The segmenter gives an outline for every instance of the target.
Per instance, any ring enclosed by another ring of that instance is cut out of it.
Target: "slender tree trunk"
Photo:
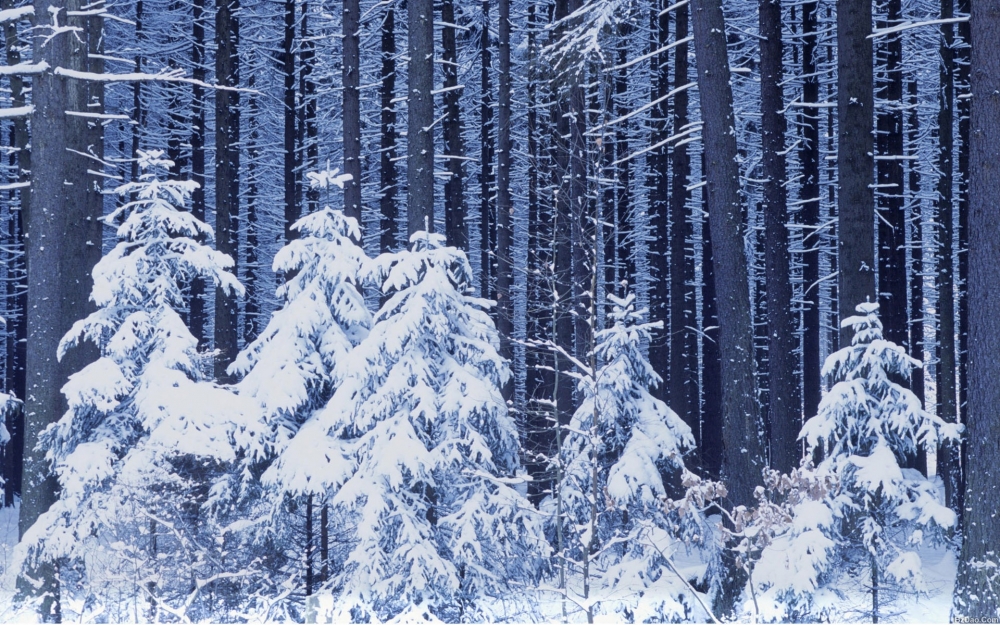
[[[216,198],[216,242],[218,250],[232,257],[235,263],[239,261],[238,246],[240,139],[240,111],[239,91],[228,90],[216,90],[216,169],[215,176]],[[216,79],[220,86],[235,88],[239,86],[239,0],[217,0],[216,27]],[[215,377],[221,381],[230,381],[226,368],[238,354],[238,311],[236,299],[220,290],[216,292],[214,344],[219,353],[215,361]],[[233,266],[232,272],[238,275],[238,266]]]
[[[724,444],[723,471],[731,506],[754,505],[754,488],[761,483],[764,464],[764,447],[761,439],[757,400],[757,386],[754,367],[752,311],[747,280],[748,270],[743,237],[743,208],[741,204],[732,93],[723,14],[721,0],[695,0],[691,5],[698,80],[701,102],[709,224],[712,238],[716,288],[718,300],[719,339],[721,358],[723,437]],[[716,599],[717,613],[730,614],[746,580],[740,567],[728,566]]]
[[[296,232],[290,228],[298,219],[300,215],[299,198],[297,193],[296,176],[297,155],[296,136],[296,91],[295,42],[296,0],[284,0],[284,35],[282,44],[283,96],[284,111],[283,142],[283,173],[285,242],[289,242],[296,237]]]
[[[26,371],[25,364],[27,337],[27,274],[26,255],[12,261],[8,268],[8,299],[17,315],[8,319],[7,390],[23,401],[26,396]],[[24,405],[6,421],[11,438],[4,452],[4,506],[13,506],[16,496],[22,494],[21,475],[23,461]],[[15,180],[20,183],[29,183],[31,167],[27,117],[13,119],[9,144],[16,152],[10,156],[10,164],[16,168]],[[31,197],[30,187],[9,191],[9,208],[18,207],[11,217],[9,241],[25,252],[28,244],[25,236],[26,216]],[[14,66],[22,60],[16,21],[8,21],[4,25],[6,63]],[[11,106],[17,108],[26,106],[26,91],[23,77],[16,75],[10,76]],[[13,8],[14,0],[0,0],[0,11]],[[141,11],[141,0],[137,9]]]
[[[669,394],[668,402],[671,408],[684,418],[695,434],[696,446],[700,452],[702,445],[699,408],[696,391],[697,354],[694,331],[695,323],[694,262],[687,252],[689,239],[693,239],[693,228],[689,220],[688,202],[691,165],[687,142],[676,141],[671,151],[670,211],[671,217],[670,262],[671,287],[670,306],[671,324]],[[673,95],[673,134],[680,135],[689,123],[689,90],[682,90]],[[689,83],[689,44],[683,43],[676,47],[674,53],[674,86],[678,89]],[[681,41],[689,36],[689,9],[686,4],[673,10],[675,28],[674,41]],[[666,158],[665,154],[663,166],[665,172]],[[660,27],[661,35],[666,25]]]
[[[246,214],[245,305],[243,331],[243,344],[250,344],[258,335],[258,325],[260,310],[257,298],[257,281],[260,269],[257,247],[259,243],[258,228],[260,195],[258,181],[258,160],[260,156],[260,127],[258,121],[260,113],[259,96],[252,92],[248,98],[248,114],[249,136],[247,142],[247,191]],[[248,80],[248,87],[252,90],[255,86],[255,76],[251,75]]]
[[[206,134],[206,101],[204,88],[195,83],[192,87],[191,150],[191,179],[200,186],[192,193],[192,215],[203,222],[206,218],[205,190],[206,174],[205,146]],[[192,66],[192,77],[199,81],[206,82],[205,25],[205,0],[195,0],[192,4]],[[205,284],[201,279],[195,278],[191,284],[189,327],[194,337],[203,345],[206,340]],[[134,88],[139,89],[141,83],[137,81]],[[137,163],[133,179],[138,175]]]
[[[651,277],[650,294],[650,319],[664,321],[663,327],[651,331],[649,358],[651,365],[665,382],[652,392],[666,402],[697,431],[691,419],[693,415],[682,413],[671,394],[674,382],[673,373],[685,364],[672,362],[681,356],[673,351],[672,333],[676,330],[672,303],[679,308],[683,304],[672,302],[671,295],[682,297],[682,290],[674,291],[682,278],[679,265],[671,266],[671,261],[683,255],[683,244],[676,235],[683,230],[670,228],[671,206],[671,191],[668,170],[668,147],[665,142],[669,135],[669,103],[666,97],[670,89],[670,66],[660,54],[651,58],[650,102],[656,102],[650,112],[650,146],[659,146],[650,151],[648,172],[650,240],[649,245],[649,261]],[[664,10],[673,2],[662,0],[652,4],[650,18],[650,52],[663,48],[670,43],[669,27],[670,13]],[[682,63],[680,50],[675,50],[675,64]],[[675,10],[688,11],[686,5]],[[675,249],[679,243],[682,249]],[[675,181],[678,173],[675,168]]]
[[[964,421],[967,409],[969,381],[968,372],[968,315],[968,301],[969,265],[968,258],[970,201],[969,197],[970,161],[970,121],[971,93],[970,86],[971,56],[971,36],[969,20],[956,24],[958,38],[966,45],[959,45],[955,51],[957,105],[956,105],[959,145],[958,160],[958,248],[957,252],[958,266],[958,333],[959,337],[957,370],[958,382],[958,394],[957,401],[960,418]],[[958,495],[955,507],[960,513],[964,510],[965,475],[960,471]],[[957,0],[958,14],[970,15],[970,0]],[[965,443],[961,445],[962,463],[964,467]]]
[[[418,231],[434,231],[434,108],[432,95],[434,68],[433,59],[434,55],[433,0],[408,0],[409,27],[408,32],[408,89],[407,182],[408,232],[411,236]]]
[[[512,142],[511,137],[511,98],[510,0],[498,0],[499,39],[498,43],[499,69],[498,84],[497,159],[497,326],[500,336],[501,355],[509,360],[514,355],[511,346],[514,310],[512,295],[513,275],[513,262],[512,225],[513,209],[510,184]],[[504,399],[510,400],[513,395],[514,386],[512,378],[503,388]]]
[[[441,34],[442,41],[443,87],[444,119],[443,128],[446,168],[450,175],[445,185],[444,198],[446,229],[447,244],[464,250],[468,250],[468,234],[465,222],[464,189],[464,147],[462,137],[463,128],[460,105],[461,86],[458,81],[458,54],[457,54],[454,0],[442,0],[441,11],[443,24]]]
[[[395,98],[396,67],[395,8],[389,4],[383,20],[381,34],[381,62],[380,163],[380,251],[384,253],[396,251],[398,243],[397,222],[398,215],[397,194],[397,173],[395,164],[397,141]]]
[[[839,315],[841,321],[854,314],[856,306],[867,301],[875,301],[875,222],[873,184],[873,165],[874,141],[872,131],[874,98],[873,92],[872,41],[867,37],[871,32],[872,0],[837,0],[838,93],[837,97],[838,129],[838,229],[839,272],[838,277]],[[841,344],[849,344],[851,337],[849,328],[840,328]]]
[[[764,178],[763,205],[765,229],[765,264],[767,305],[770,448],[770,467],[787,474],[800,463],[801,453],[797,438],[802,423],[800,387],[796,371],[796,320],[793,314],[787,210],[785,187],[786,178],[784,148],[785,119],[781,111],[785,109],[782,85],[782,24],[781,5],[778,0],[761,0],[759,6],[761,77],[762,135]]]
[[[494,280],[495,261],[493,256],[496,220],[493,199],[493,166],[494,158],[492,85],[491,81],[492,69],[492,51],[490,33],[490,0],[481,0],[482,20],[483,27],[480,40],[481,77],[480,112],[480,185],[481,295],[485,298],[493,298],[495,285]]]
[[[821,225],[820,214],[820,109],[807,106],[819,101],[819,82],[816,73],[817,20],[818,2],[807,2],[802,5],[802,68],[803,80],[802,101],[807,105],[801,109],[800,122],[803,140],[800,157],[802,179],[798,200],[801,204],[803,286],[802,341],[802,362],[803,413],[806,418],[816,415],[821,397],[821,358],[820,343],[821,337],[819,267],[819,251],[821,239],[818,229]]]
[[[47,72],[33,77],[31,200],[26,220],[27,230],[28,287],[24,459],[19,529],[21,537],[57,498],[55,482],[43,453],[36,449],[41,431],[60,418],[67,408],[61,389],[68,377],[96,358],[96,350],[90,345],[74,348],[61,359],[56,358],[58,343],[74,322],[94,309],[88,297],[92,286],[91,271],[101,255],[101,218],[103,210],[102,178],[88,173],[93,167],[91,159],[80,155],[89,151],[99,158],[103,156],[103,126],[64,112],[94,113],[103,111],[103,83],[77,80]],[[72,35],[64,32],[47,41],[43,36],[35,38],[33,61],[78,71],[102,72],[101,51],[102,17],[79,15],[83,8],[82,0],[37,0],[34,5],[37,26],[44,29],[51,19],[50,8],[58,14],[60,24],[78,29]],[[37,564],[28,574],[40,583],[34,585],[25,577],[19,578],[18,589],[23,595],[41,598],[39,617],[48,622],[61,619],[56,563]]]
[[[1000,221],[996,217],[995,192],[1000,186],[1000,46],[994,45],[1000,35],[1000,3],[996,0],[976,0],[971,6],[971,91],[969,209],[969,375],[968,392],[966,488],[962,547],[954,593],[953,616],[981,620],[996,618],[1000,610],[1000,589],[994,563],[996,546],[1000,543],[1000,476],[995,456],[997,442],[1000,438],[1000,421],[996,417],[996,408],[1000,403],[1000,318],[1000,291],[996,287],[996,276],[1000,274]]]
[[[899,33],[887,35],[882,41],[879,60],[885,74],[880,83],[879,96],[885,102],[877,117],[877,165],[878,203],[881,217],[878,221],[879,261],[879,288],[880,316],[887,339],[903,346],[907,341],[906,243],[906,233],[903,152],[903,91],[902,40]],[[891,27],[901,23],[901,0],[888,0],[887,15],[881,27]]]
[[[916,164],[919,143],[918,86],[915,79],[909,81],[907,86],[910,110],[908,122],[908,131],[909,155],[912,163],[909,169],[908,184],[910,190],[911,206],[909,219],[911,260],[910,279],[909,354],[915,358],[923,360],[924,343],[923,270],[922,204],[920,200],[921,180],[920,172]],[[924,380],[925,367],[912,371],[910,388],[923,404],[925,396]]]
[[[701,451],[702,465],[706,473],[716,479],[721,478],[723,467],[723,450],[722,371],[716,282],[711,229],[708,220],[704,220],[702,232],[703,293],[702,348],[703,352],[702,407],[701,428],[702,432]],[[707,205],[707,189],[703,188],[703,205]]]
[[[299,103],[298,112],[299,126],[297,131],[299,155],[296,173],[297,197],[305,196],[304,213],[309,214],[318,210],[319,189],[304,185],[303,178],[305,172],[315,171],[319,170],[319,153],[317,115],[317,103],[316,84],[312,77],[315,63],[315,40],[309,33],[309,15],[308,0],[302,0],[301,5],[300,36],[301,47],[299,81]]]
[[[360,49],[359,45],[360,9],[359,0],[343,0],[343,67],[342,80],[344,89],[343,94],[344,173],[352,175],[352,179],[344,185],[344,215],[355,218],[361,225],[361,129],[360,106]]]

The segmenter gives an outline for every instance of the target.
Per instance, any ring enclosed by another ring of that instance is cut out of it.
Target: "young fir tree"
[[[591,364],[578,363],[578,387],[582,401],[566,430],[560,459],[561,475],[556,494],[545,501],[543,509],[550,514],[550,535],[561,534],[565,546],[560,559],[569,569],[563,591],[588,613],[588,623],[598,611],[613,611],[636,622],[691,619],[698,603],[686,581],[678,577],[669,559],[682,542],[705,534],[698,514],[682,519],[666,513],[661,503],[680,483],[685,470],[683,453],[695,445],[690,427],[649,390],[661,381],[642,351],[653,329],[661,322],[642,323],[646,310],[636,310],[634,293],[622,298],[606,295],[614,307],[608,318],[612,327],[596,332]]]
[[[72,595],[75,565],[87,568],[83,578],[90,584],[136,584],[125,591],[135,602],[147,597],[179,618],[209,617],[210,612],[199,612],[199,593],[218,578],[224,547],[203,508],[208,501],[207,482],[237,458],[229,437],[233,423],[243,421],[250,411],[231,393],[205,378],[206,358],[178,312],[184,308],[183,288],[197,277],[233,293],[243,289],[228,269],[233,260],[202,243],[213,236],[212,228],[181,209],[197,185],[191,181],[161,180],[172,165],[159,151],[139,152],[140,178],[117,189],[122,197],[135,197],[106,217],[106,224],[117,225],[118,244],[94,267],[92,298],[99,309],[74,325],[61,341],[59,356],[82,339],[97,345],[101,356],[69,379],[62,390],[70,407],[60,420],[45,430],[40,441],[60,486],[59,500],[30,528],[19,545],[16,560],[21,567],[41,561],[60,562],[65,605]]]
[[[229,368],[229,373],[243,376],[235,388],[240,395],[253,398],[260,406],[260,421],[252,431],[242,432],[241,439],[246,446],[248,467],[269,463],[279,456],[314,411],[326,405],[344,372],[336,367],[367,334],[372,319],[358,286],[360,274],[367,257],[357,243],[362,238],[357,221],[340,211],[326,207],[300,219],[290,227],[300,235],[275,254],[273,270],[287,279],[276,293],[282,303],[260,335],[241,352]],[[308,173],[314,187],[326,189],[331,183],[342,188],[347,177],[333,172]],[[278,481],[283,488],[299,492],[304,490],[310,476],[283,474]],[[290,451],[293,455],[303,451],[297,448]]]
[[[915,549],[923,541],[925,532],[932,535],[955,526],[956,515],[939,501],[933,484],[917,472],[900,468],[906,457],[915,455],[920,447],[959,437],[962,428],[925,412],[918,398],[898,382],[909,380],[911,372],[922,365],[899,346],[883,338],[877,303],[858,304],[857,315],[846,318],[841,325],[854,329],[853,343],[828,357],[822,373],[833,385],[820,404],[818,414],[806,422],[800,435],[809,449],[822,455],[817,470],[833,475],[839,482],[839,495],[825,499],[836,517],[841,519],[839,534],[832,536],[863,578],[857,581],[872,593],[872,619],[877,619],[886,594],[899,590],[918,590],[922,587],[920,558]],[[813,525],[831,532],[832,523],[822,522]]]
[[[510,372],[498,352],[498,335],[485,309],[490,303],[469,295],[475,285],[464,252],[444,245],[444,236],[419,232],[411,237],[411,250],[379,256],[372,264],[372,278],[380,282],[388,298],[376,316],[370,333],[342,364],[343,380],[326,408],[303,426],[295,440],[302,440],[302,453],[284,455],[264,479],[278,480],[280,475],[311,475],[307,488],[329,490],[331,513],[351,527],[349,553],[330,585],[338,595],[338,610],[354,619],[388,620],[406,611],[415,618],[434,617],[448,621],[496,619],[494,598],[511,593],[510,583],[536,576],[544,550],[539,525],[528,501],[512,487],[518,467],[518,432],[499,391]]]

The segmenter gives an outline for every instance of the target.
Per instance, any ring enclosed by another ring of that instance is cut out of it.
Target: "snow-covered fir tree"
[[[833,476],[840,485],[837,493],[824,499],[839,522],[835,524],[811,510],[809,521],[799,524],[826,532],[838,544],[841,555],[850,563],[845,572],[856,577],[855,583],[871,594],[871,616],[877,617],[881,606],[898,592],[923,590],[921,560],[916,547],[956,525],[956,514],[940,502],[935,485],[915,470],[901,468],[906,457],[915,455],[920,447],[960,437],[961,425],[950,424],[925,411],[918,398],[896,380],[909,380],[911,372],[922,365],[897,345],[883,338],[877,303],[865,303],[856,307],[858,314],[847,318],[841,324],[854,330],[853,343],[828,357],[822,372],[832,385],[820,404],[818,414],[806,422],[799,437],[823,458],[815,469]],[[799,586],[799,599],[810,588]],[[817,562],[819,570],[828,568],[828,562]]]
[[[645,310],[636,310],[634,293],[621,298],[607,294],[613,310],[609,315],[610,327],[596,333],[590,363],[578,362],[578,388],[582,401],[566,429],[558,462],[560,475],[555,494],[543,503],[543,510],[549,513],[549,538],[564,545],[557,567],[567,567],[560,574],[560,590],[591,617],[599,611],[617,612],[619,617],[636,622],[673,620],[703,617],[689,585],[672,570],[667,559],[699,532],[697,514],[680,521],[675,514],[668,518],[662,504],[673,481],[678,487],[685,470],[683,454],[695,445],[691,430],[668,406],[649,392],[661,381],[644,354],[643,346],[648,343],[650,330],[662,322],[644,323]]]
[[[468,295],[473,287],[471,270],[463,251],[443,245],[444,236],[419,232],[412,237],[410,250],[380,256],[371,263],[371,274],[387,296],[368,335],[342,365],[343,377],[327,407],[304,425],[296,438],[311,446],[310,453],[289,454],[280,467],[284,475],[310,474],[309,488],[329,488],[331,513],[349,525],[349,553],[330,581],[338,612],[355,620],[390,619],[405,612],[414,618],[433,617],[448,621],[495,620],[496,598],[511,593],[511,584],[536,578],[546,551],[536,512],[513,485],[518,467],[518,435],[499,390],[510,372],[497,351],[497,333],[485,309],[491,303]]]
[[[371,324],[371,316],[358,285],[362,267],[368,259],[359,245],[361,234],[357,221],[328,206],[298,220],[291,228],[300,234],[276,254],[272,270],[288,279],[276,293],[282,304],[260,335],[243,350],[229,367],[229,372],[243,376],[235,388],[241,396],[253,398],[260,406],[260,422],[254,431],[241,433],[251,463],[270,462],[282,453],[302,424],[317,409],[326,405],[344,371],[337,367],[367,334]],[[297,492],[308,491],[309,474],[282,473],[271,478],[285,489]],[[327,171],[309,174],[314,187],[325,188],[331,183],[343,187],[343,177]],[[305,439],[299,439],[288,452],[294,456],[307,451]],[[292,463],[292,467],[306,467],[309,463]]]
[[[62,390],[70,407],[61,419],[42,433],[42,446],[60,485],[59,498],[26,533],[14,557],[20,567],[39,561],[60,561],[64,614],[105,611],[108,618],[123,620],[150,609],[149,618],[159,618],[155,611],[178,618],[209,618],[212,608],[204,590],[222,590],[226,578],[227,547],[205,506],[209,498],[207,483],[237,458],[229,436],[234,423],[242,422],[251,411],[233,394],[205,377],[205,358],[179,312],[184,309],[184,287],[197,277],[230,293],[242,293],[242,287],[228,270],[233,260],[203,243],[214,236],[211,228],[182,209],[196,185],[193,181],[163,180],[172,164],[158,151],[138,153],[141,178],[116,189],[122,197],[134,197],[105,218],[108,225],[117,226],[118,244],[94,267],[92,298],[99,309],[76,323],[62,340],[59,355],[83,339],[99,347],[100,357],[70,378]],[[111,596],[108,586],[117,586],[126,600],[113,606],[96,604],[96,596]]]

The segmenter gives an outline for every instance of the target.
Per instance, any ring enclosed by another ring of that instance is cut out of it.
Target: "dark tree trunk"
[[[247,152],[248,158],[246,179],[248,183],[246,210],[245,304],[243,330],[244,345],[249,344],[258,336],[260,310],[257,298],[257,281],[260,269],[257,249],[259,242],[258,230],[259,210],[258,160],[260,155],[261,136],[259,122],[259,95],[252,93],[248,96],[249,128],[249,135],[247,142]],[[255,85],[255,76],[251,75],[248,81],[248,88],[253,89]]]
[[[761,0],[759,6],[760,48],[763,166],[764,170],[763,203],[765,230],[765,265],[767,304],[767,336],[769,391],[770,467],[787,474],[800,463],[801,453],[797,437],[802,424],[799,380],[797,376],[796,337],[796,320],[793,313],[787,210],[785,186],[786,179],[784,149],[785,118],[781,111],[785,108],[782,84],[782,23],[781,6],[779,0]]]
[[[513,210],[510,186],[511,154],[511,91],[510,0],[498,0],[499,37],[498,45],[499,67],[498,85],[497,156],[497,328],[500,335],[500,354],[507,359],[512,358],[511,340],[513,332],[513,302],[511,289],[513,282],[512,214]],[[514,386],[512,378],[503,388],[504,399],[512,399]]]
[[[971,35],[969,21],[957,23],[957,34],[963,45],[959,45],[955,51],[958,131],[959,149],[957,162],[958,170],[958,248],[957,252],[959,289],[957,294],[958,298],[958,395],[957,400],[959,413],[964,421],[967,410],[968,394],[968,274],[969,270],[968,255],[969,240],[970,118],[971,97],[970,82],[971,58]],[[959,500],[955,508],[962,514],[965,476],[959,473]],[[963,15],[970,15],[970,0],[957,0],[957,11]],[[961,447],[964,459],[965,449],[964,442]]]
[[[199,185],[192,195],[192,215],[203,222],[206,218],[205,190],[206,174],[205,146],[206,132],[206,101],[204,88],[194,83],[192,90],[191,147],[191,179]],[[192,18],[192,78],[201,81],[206,81],[205,26],[205,0],[194,0],[192,7],[193,13]],[[194,337],[203,345],[206,340],[205,285],[201,279],[196,278],[191,282],[189,327]],[[141,82],[135,82],[135,88],[139,89]]]
[[[91,272],[101,254],[101,218],[103,210],[102,178],[88,173],[94,162],[78,153],[91,153],[99,158],[103,156],[103,126],[79,116],[65,115],[65,111],[88,113],[103,111],[103,84],[62,77],[46,72],[33,77],[31,200],[26,217],[28,274],[27,329],[24,458],[19,529],[21,537],[56,500],[56,484],[43,453],[36,449],[41,431],[60,418],[68,407],[60,390],[68,377],[96,358],[96,350],[90,345],[73,349],[60,360],[56,358],[58,343],[74,322],[94,310],[89,298],[92,285]],[[82,12],[82,0],[37,0],[34,5],[37,26],[50,24],[50,7],[58,11],[60,24],[80,29],[71,34],[64,33],[46,42],[42,37],[35,38],[33,61],[46,61],[49,67],[103,73],[103,62],[91,56],[101,54],[102,17],[69,16],[68,12]],[[39,607],[42,620],[59,621],[59,588],[55,563],[42,563],[28,573],[41,584],[36,585],[21,577],[18,586],[23,595],[43,598]]]
[[[743,237],[743,211],[741,203],[736,137],[734,132],[733,99],[721,0],[696,0],[691,6],[698,81],[701,101],[709,225],[711,232],[717,297],[722,380],[723,454],[723,475],[729,492],[728,503],[732,506],[753,506],[755,487],[761,483],[765,459],[757,402],[757,385],[754,367],[752,309],[747,280],[748,270]],[[741,570],[734,566],[727,566],[716,599],[717,613],[730,615],[746,580]]]
[[[921,178],[919,169],[916,165],[919,145],[918,86],[915,79],[908,82],[908,91],[910,111],[907,130],[910,156],[912,164],[909,169],[908,182],[911,200],[910,223],[911,256],[910,279],[909,352],[914,358],[923,360],[924,342],[923,275],[922,205],[920,200]],[[925,396],[924,379],[925,367],[913,370],[909,387],[923,404]]]
[[[880,81],[879,97],[885,103],[877,116],[877,166],[878,204],[881,217],[878,221],[879,265],[879,288],[880,318],[883,324],[886,338],[902,346],[907,342],[906,239],[906,227],[904,198],[903,137],[903,91],[902,40],[899,33],[884,36],[879,56],[884,75]],[[886,20],[881,24],[882,28],[896,26],[901,20],[901,0],[888,0]]]
[[[216,242],[218,250],[232,257],[235,263],[239,261],[238,246],[240,135],[239,92],[232,89],[218,89],[216,93],[216,130],[215,134],[216,156],[215,186],[216,192]],[[239,88],[239,0],[217,0],[216,27],[216,80],[221,87]],[[215,299],[215,349],[219,352],[215,361],[215,377],[221,381],[230,381],[226,368],[238,353],[238,311],[236,298],[219,290]],[[234,265],[232,272],[238,275],[238,267]]]
[[[444,146],[447,170],[450,175],[444,187],[444,201],[446,228],[446,238],[448,245],[468,250],[468,234],[465,223],[464,188],[464,147],[462,137],[463,128],[460,105],[461,88],[458,81],[458,59],[456,39],[454,0],[442,0],[441,11],[443,24],[441,34],[442,39],[443,98],[445,118],[443,124]]]
[[[319,150],[318,137],[316,84],[312,77],[315,61],[315,41],[309,34],[308,19],[309,15],[308,0],[302,0],[301,7],[300,36],[301,47],[300,56],[298,122],[297,136],[299,154],[296,172],[296,196],[301,198],[305,186],[305,213],[309,214],[318,209],[319,189],[308,186],[303,185],[303,177],[305,172],[317,171],[319,166],[318,158]]]
[[[1000,610],[1000,595],[995,568],[983,565],[994,559],[995,546],[1000,543],[1000,477],[996,460],[996,445],[1000,437],[1000,421],[994,415],[1000,400],[1000,315],[1000,291],[996,287],[996,277],[1000,272],[1000,221],[996,217],[995,194],[1000,185],[1000,47],[994,44],[1000,37],[1000,4],[995,0],[978,0],[971,6],[971,92],[969,208],[969,368],[967,433],[966,500],[970,505],[964,509],[963,538],[954,596],[953,615],[978,620],[995,618]]]
[[[937,283],[938,289],[938,322],[937,415],[947,422],[955,422],[957,418],[956,358],[954,302],[955,298],[954,264],[954,197],[953,193],[954,155],[954,25],[948,23],[941,26],[942,33],[938,125],[939,151],[937,195],[938,255]],[[938,472],[944,481],[946,505],[958,511],[957,500],[959,493],[959,450],[956,444],[944,444],[939,451]],[[953,0],[941,0],[941,15],[943,19],[952,18],[954,11]]]
[[[691,165],[687,143],[676,141],[669,159],[672,172],[669,201],[671,218],[670,253],[671,292],[670,297],[670,367],[668,405],[685,420],[695,433],[696,448],[702,448],[699,408],[696,394],[697,356],[694,328],[695,324],[694,262],[687,252],[689,241],[694,238],[687,207]],[[673,135],[680,135],[689,123],[689,95],[686,89],[677,92],[673,97]],[[674,53],[674,85],[678,90],[689,82],[688,43],[676,46]],[[689,10],[687,4],[674,9],[675,41],[680,41],[689,36]],[[666,172],[666,153],[663,166]]]
[[[434,107],[432,94],[434,70],[433,58],[434,54],[433,0],[408,0],[408,89],[407,182],[408,234],[434,230]]]
[[[675,330],[671,304],[671,292],[681,278],[676,265],[671,271],[671,259],[684,254],[682,241],[680,251],[674,249],[679,239],[670,237],[671,192],[668,164],[669,147],[665,143],[669,135],[669,103],[666,97],[670,89],[670,66],[662,54],[651,57],[653,83],[650,86],[650,101],[655,103],[650,112],[650,145],[655,147],[650,153],[649,178],[647,182],[649,190],[649,220],[650,226],[649,261],[651,277],[650,300],[650,319],[663,321],[663,328],[652,330],[649,353],[650,363],[665,382],[653,391],[661,399],[665,401],[697,431],[691,414],[682,412],[671,395],[674,369],[671,365],[673,357],[678,356],[672,350],[671,333]],[[663,48],[670,43],[669,29],[670,13],[663,11],[672,3],[668,0],[652,3],[650,19],[650,52]],[[685,62],[678,49],[675,53],[675,64]],[[687,11],[687,4],[674,11]],[[682,298],[682,290],[675,294]]]
[[[876,301],[874,252],[875,224],[873,185],[873,163],[874,141],[872,133],[873,111],[873,81],[871,27],[871,0],[838,0],[837,8],[838,92],[837,108],[839,125],[838,134],[838,229],[839,272],[838,277],[839,315],[841,321],[854,314],[856,306],[867,301]],[[849,329],[841,328],[841,344],[849,344],[851,338]]]
[[[720,478],[722,473],[723,457],[722,369],[719,336],[718,302],[716,295],[716,282],[711,231],[707,219],[702,227],[703,294],[703,316],[702,325],[704,332],[702,339],[703,374],[701,428],[702,432],[701,451],[701,460],[704,471],[714,479]],[[707,190],[703,187],[703,205],[707,204],[705,197]]]
[[[7,390],[23,401],[25,397],[26,383],[25,355],[27,339],[27,271],[25,256],[13,258],[8,267],[7,292],[10,312],[15,313],[8,319],[7,368]],[[11,438],[4,450],[4,506],[14,506],[16,496],[21,494],[21,474],[23,462],[24,413],[23,407],[10,415],[6,423]],[[29,183],[31,168],[27,117],[14,118],[11,128],[10,145],[15,151],[10,156],[10,164],[16,171],[14,178],[18,183]],[[26,212],[30,202],[30,186],[9,191],[8,206],[12,213],[9,228],[9,243],[24,251],[27,245],[25,236]],[[7,65],[14,65],[22,61],[16,21],[4,23],[5,53]],[[11,107],[20,108],[26,105],[26,91],[23,77],[14,74],[10,77]],[[0,11],[13,8],[14,0],[0,0]],[[137,9],[141,17],[141,1]]]
[[[362,204],[361,191],[361,129],[360,106],[360,50],[359,46],[360,8],[359,0],[343,0],[343,70],[342,75],[343,89],[343,109],[344,173],[352,175],[352,179],[344,185],[344,214],[357,220],[360,226],[362,218],[361,209]]]
[[[821,332],[819,288],[819,251],[821,239],[818,229],[821,225],[820,214],[820,109],[807,106],[819,101],[819,82],[816,74],[817,2],[807,2],[802,5],[802,65],[803,81],[802,100],[805,105],[801,110],[800,122],[803,140],[800,156],[802,181],[798,200],[801,204],[803,293],[802,334],[802,362],[803,413],[806,419],[816,415],[821,397],[821,369],[820,342]]]
[[[550,129],[555,129],[555,135],[551,137],[552,162],[553,218],[551,237],[553,244],[552,258],[554,291],[553,313],[554,339],[556,344],[570,354],[575,354],[575,329],[573,315],[573,292],[572,288],[574,211],[574,203],[585,198],[573,196],[576,187],[572,182],[574,163],[571,153],[574,144],[570,118],[573,108],[571,100],[576,97],[577,85],[573,76],[556,76],[550,96],[556,100],[551,107]],[[558,425],[568,425],[574,411],[574,396],[568,373],[572,366],[565,357],[554,357],[555,367],[564,383],[557,385],[554,398]],[[578,0],[556,0],[552,17],[554,23],[558,23],[575,9]],[[562,27],[557,27],[552,34],[555,40],[563,34]]]
[[[398,243],[397,173],[395,164],[397,141],[398,136],[396,127],[397,117],[395,106],[396,58],[395,25],[395,8],[389,4],[383,20],[381,34],[381,59],[380,166],[380,252],[384,253],[396,251]]]
[[[299,198],[297,193],[296,176],[297,157],[296,134],[296,73],[294,43],[295,45],[296,0],[284,0],[284,35],[282,44],[283,96],[284,111],[283,146],[284,231],[286,243],[295,238],[296,232],[290,228],[300,217]]]
[[[614,153],[618,163],[614,175],[618,185],[615,200],[615,231],[617,239],[608,242],[614,249],[617,270],[614,281],[618,283],[616,290],[623,297],[625,293],[621,285],[626,282],[634,289],[636,277],[635,259],[633,249],[634,238],[632,223],[632,183],[633,175],[631,167],[629,138],[632,124],[629,120],[616,128]],[[628,100],[628,68],[622,68],[617,73],[614,80],[616,114],[619,118],[628,114],[631,109]],[[629,25],[623,23],[620,27],[620,40],[618,46],[618,64],[622,65],[627,62],[631,38],[636,31]]]
[[[495,285],[494,280],[495,265],[493,255],[496,224],[492,198],[494,149],[493,138],[493,113],[491,77],[492,73],[492,51],[490,37],[490,0],[481,0],[481,7],[483,15],[480,43],[481,72],[480,115],[480,182],[481,294],[483,298],[493,298]]]

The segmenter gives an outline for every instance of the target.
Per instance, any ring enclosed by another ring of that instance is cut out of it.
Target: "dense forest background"
[[[317,618],[312,597],[361,597],[344,613],[357,620],[387,620],[413,609],[447,621],[552,618],[535,599],[508,606],[512,581],[562,598],[561,618],[589,620],[604,609],[629,620],[745,617],[755,588],[774,602],[773,620],[831,619],[831,605],[813,597],[847,577],[866,589],[866,619],[880,611],[919,569],[901,545],[930,540],[959,556],[954,616],[997,616],[998,477],[994,467],[999,379],[993,284],[1000,274],[997,163],[998,6],[993,0],[479,0],[97,0],[1,0],[6,62],[0,69],[0,137],[0,355],[7,435],[2,450],[4,505],[19,513],[18,601],[33,598],[43,619],[100,614],[111,620]],[[399,349],[411,394],[434,404],[448,431],[416,418],[414,441],[454,434],[458,451],[422,479],[402,468],[384,495],[422,502],[414,535],[376,523],[370,505],[375,477],[353,503],[337,503],[354,476],[403,448],[365,428],[425,409],[392,384]],[[357,587],[358,544],[392,559],[406,541],[437,541],[440,578],[373,572]],[[785,548],[826,555],[809,566],[809,588],[747,578],[781,539]],[[114,610],[91,572],[101,548],[131,563],[132,588]],[[294,446],[297,431],[316,439],[365,440],[349,470],[325,468],[334,452]],[[633,546],[655,533],[700,553],[700,573],[678,573],[668,553]],[[671,606],[624,607],[619,580],[629,578],[633,595],[670,577]],[[452,544],[463,498],[479,501],[475,546]],[[161,467],[161,481],[119,482],[132,463]],[[161,564],[191,586],[146,577]],[[144,498],[156,493],[177,499],[170,514]],[[830,543],[798,542],[808,529],[837,538]],[[132,457],[154,438],[170,450]],[[171,418],[182,424],[169,440],[157,433]],[[822,499],[832,517],[805,510]],[[449,486],[483,478],[452,497]]]

